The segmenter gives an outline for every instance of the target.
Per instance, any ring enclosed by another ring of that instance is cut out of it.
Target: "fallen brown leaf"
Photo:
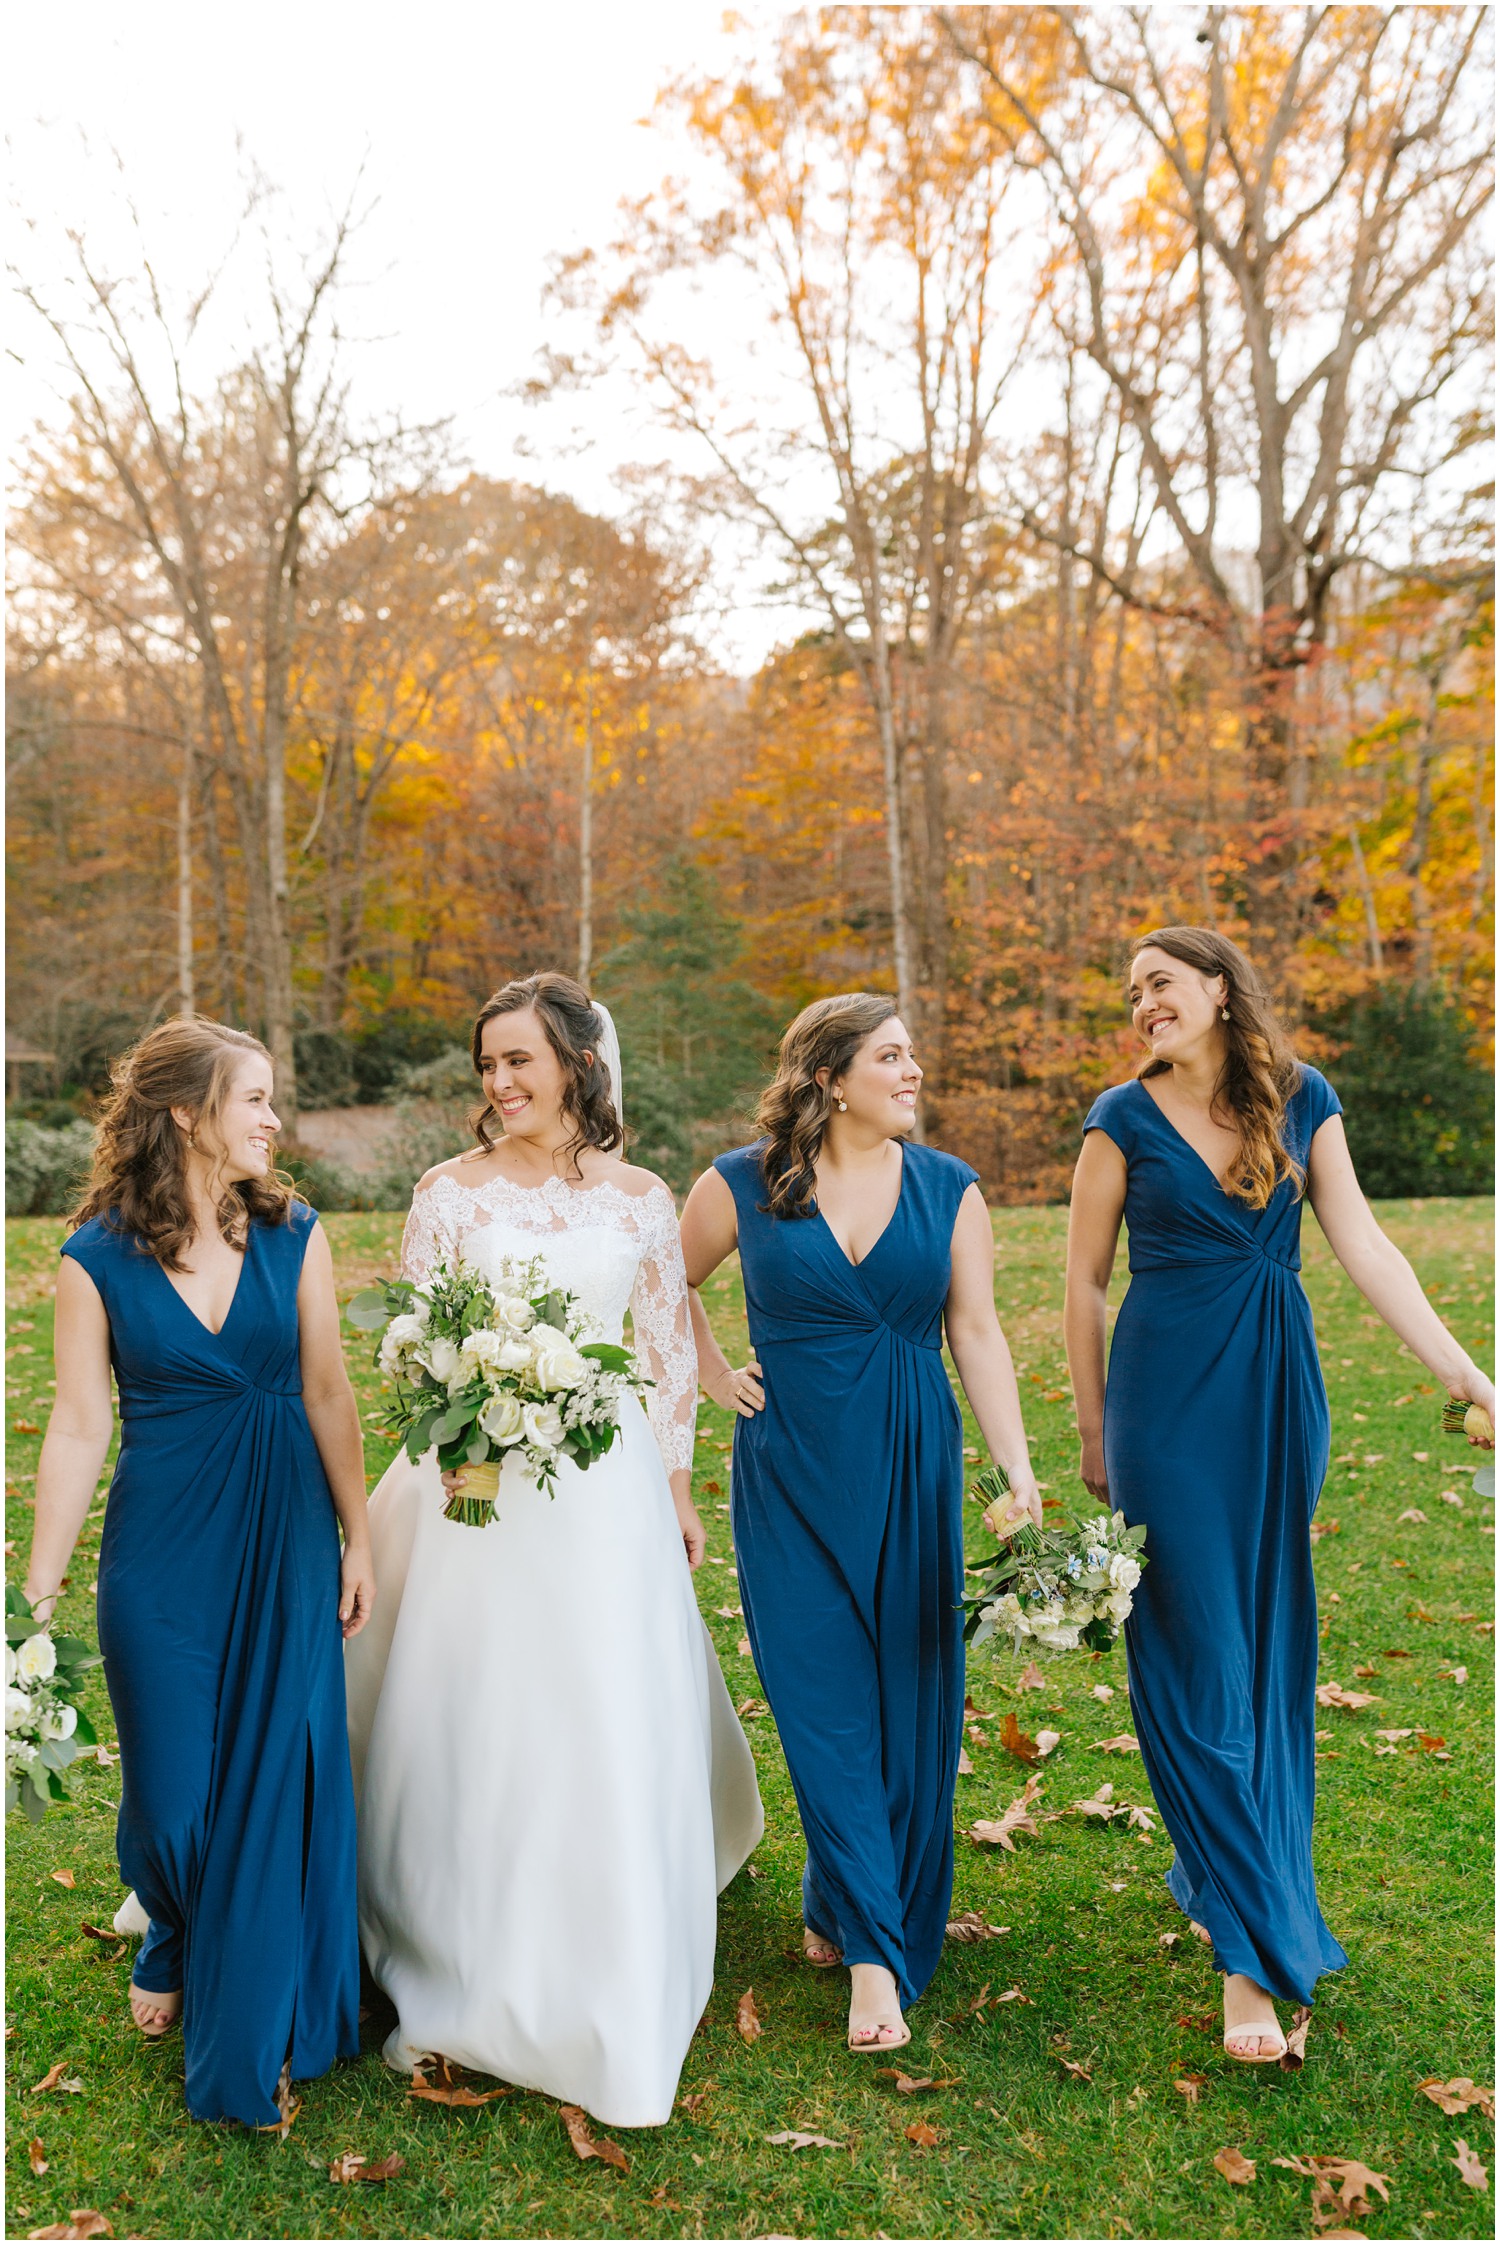
[[[1455,2141],[1455,2157],[1448,2163],[1455,2165],[1463,2182],[1469,2187],[1478,2191],[1487,2191],[1489,2184],[1488,2172],[1477,2155],[1461,2137]]]
[[[114,2235],[111,2224],[104,2214],[94,2209],[81,2208],[72,2210],[67,2220],[27,2232],[28,2239],[57,2239],[78,2240]]]
[[[1339,1522],[1335,1520],[1325,1521],[1316,1519],[1311,1523],[1310,1534],[1314,1541],[1341,1532]]]
[[[654,2207],[675,2211],[680,2211],[680,2203],[668,2197],[666,2185],[662,2185],[652,2193],[648,2203]]]
[[[979,1943],[998,1937],[1009,1931],[1009,1927],[999,1926],[986,1922],[980,1913],[969,1911],[948,1922],[946,1929],[948,1938],[963,1943]]]
[[[1411,1659],[1414,1655],[1406,1648],[1387,1648],[1383,1651],[1382,1658],[1393,1660],[1402,1660]]]
[[[284,2142],[302,2109],[302,2100],[293,2093],[289,2057],[281,2071],[275,2094],[275,2099],[280,2117],[275,2123],[257,2125],[254,2132],[275,2133]]]
[[[1256,2179],[1256,2163],[1248,2158],[1236,2147],[1224,2147],[1213,2156],[1213,2164],[1226,2181],[1234,2185],[1247,2185]]]
[[[1038,1778],[1029,1778],[1022,1792],[1003,1812],[999,1820],[982,1820],[969,1827],[969,1836],[982,1844],[997,1845],[1009,1852],[1015,1852],[1013,1833],[1026,1832],[1039,1837],[1038,1827],[1030,1811],[1031,1806],[1043,1789]]]
[[[1073,1806],[1081,1815],[1099,1817],[1107,1823],[1119,1812],[1114,1799],[1113,1783],[1103,1783],[1089,1799],[1074,1801]]]
[[[1423,1751],[1432,1754],[1441,1754],[1446,1746],[1446,1739],[1439,1735],[1420,1731],[1416,1733],[1418,1744]]]
[[[679,2107],[691,2117],[695,2117],[717,2085],[713,2080],[706,2082],[696,2091],[679,2096],[676,2101]]]
[[[1378,1695],[1361,1692],[1347,1692],[1335,1681],[1317,1687],[1315,1697],[1318,1705],[1358,1709],[1375,1703]]]
[[[1181,1938],[1180,1933],[1168,1931],[1158,1935],[1158,1946],[1165,1950],[1170,1951],[1177,1945]]]
[[[919,2149],[929,2149],[935,2147],[941,2139],[941,2131],[929,2122],[916,2121],[906,2126],[903,2132],[908,2141]]]
[[[1114,1688],[1103,1683],[1097,1683],[1091,1690],[1090,1695],[1103,1704],[1107,1704],[1115,1695]]]
[[[1044,1758],[1049,1755],[1060,1742],[1062,1736],[1060,1732],[1049,1729],[1040,1729],[1037,1734],[1036,1741],[1039,1757]]]
[[[893,2079],[898,2092],[904,2096],[926,2091],[936,2091],[958,2086],[958,2077],[911,2077],[897,2068],[881,2067],[876,2070],[878,2075]]]
[[[1364,1664],[1357,1667],[1354,1671],[1356,1677],[1366,1679],[1372,1678],[1379,1673],[1373,1665]]]
[[[1111,1753],[1139,1753],[1138,1742],[1134,1736],[1129,1734],[1119,1734],[1108,1739],[1094,1742],[1092,1749]]]
[[[751,1696],[740,1702],[735,1711],[742,1720],[758,1718],[766,1712],[765,1703]]]
[[[55,2089],[68,2093],[77,2094],[82,2092],[82,2081],[76,2078],[64,2078],[67,2062],[63,2060],[55,2063],[38,2083],[34,2084],[28,2093],[35,2094],[45,2093]]]
[[[1302,2006],[1297,2008],[1292,2025],[1286,2035],[1286,2048],[1278,2063],[1282,2070],[1299,2071],[1305,2062],[1306,2044],[1312,2016],[1310,2007]]]
[[[429,2084],[422,2069],[416,2067],[407,2093],[410,2098],[451,2108],[468,2109],[480,2107],[510,2094],[509,2087],[502,2087],[486,2092],[478,2092],[452,2079]]]
[[[45,2158],[43,2145],[39,2137],[34,2136],[30,2141],[28,2148],[29,2165],[33,2174],[39,2177],[48,2171],[49,2163]]]
[[[1086,2083],[1092,2081],[1092,2075],[1089,2069],[1080,2063],[1058,2053],[1057,2061],[1069,2075]]]
[[[957,1766],[957,1774],[961,1776],[974,1774],[974,1766],[966,1750],[961,1748]]]
[[[1017,1681],[1015,1688],[1019,1690],[1035,1689],[1040,1690],[1047,1687],[1047,1677],[1036,1662],[1032,1660]]]
[[[1042,1750],[1037,1740],[1023,1731],[1013,1711],[1007,1710],[1001,1718],[998,1728],[999,1743],[1019,1760],[1030,1765],[1041,1758]]]
[[[1176,2078],[1172,2085],[1177,2092],[1183,2095],[1188,2102],[1195,2105],[1201,2100],[1202,2093],[1208,2086],[1208,2077],[1200,2073],[1193,2072],[1184,2074]]]
[[[752,2043],[762,2035],[764,2028],[756,2007],[752,1988],[746,1990],[739,2000],[736,2013],[736,2025],[741,2037],[748,2043]]]
[[[1388,2177],[1355,2160],[1316,2155],[1307,2157],[1275,2157],[1271,2163],[1314,2179],[1313,2216],[1315,2228],[1325,2229],[1335,2210],[1356,2221],[1362,2220],[1370,2211],[1369,2194],[1373,2189],[1384,2201],[1389,2201]]]
[[[1467,1683],[1468,1675],[1467,1667],[1463,1665],[1459,1665],[1451,1667],[1443,1667],[1438,1670],[1438,1678],[1451,1680],[1457,1685],[1461,1686]]]
[[[787,2130],[765,2136],[764,2141],[773,2145],[784,2145],[794,2150],[810,2148],[846,2148],[844,2143],[817,2133]]]
[[[629,2162],[621,2146],[608,2137],[594,2138],[587,2116],[579,2106],[563,2104],[558,2110],[575,2152],[580,2159],[596,2158],[624,2173],[629,2173]]]
[[[70,1890],[75,1888],[76,1883],[74,1874],[70,1869],[54,1870],[49,1876],[53,1881]]]
[[[1444,2081],[1436,2077],[1428,2077],[1418,2085],[1420,2092],[1425,2095],[1446,2114],[1455,2115],[1476,2107],[1489,2119],[1494,2119],[1494,2088],[1477,2085],[1469,2076]]]
[[[329,2167],[329,2180],[337,2184],[346,2184],[350,2182],[383,2182],[391,2179],[404,2169],[406,2163],[402,2155],[393,2152],[379,2161],[372,2161],[364,2154],[350,2152],[339,2156]]]
[[[1405,1509],[1397,1515],[1397,1523],[1428,1524],[1428,1517],[1421,1508],[1413,1506]]]
[[[1198,2014],[1181,2014],[1177,2016],[1177,2023],[1188,2029],[1217,2036],[1220,2028],[1219,2015],[1211,2011]]]

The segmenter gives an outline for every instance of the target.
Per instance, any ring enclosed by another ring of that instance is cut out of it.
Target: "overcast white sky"
[[[504,395],[528,371],[548,331],[539,300],[551,255],[609,234],[620,197],[642,192],[671,167],[671,147],[642,123],[665,76],[728,54],[720,8],[700,0],[574,0],[571,5],[431,0],[427,6],[264,0],[249,8],[217,9],[178,0],[139,0],[128,10],[96,0],[65,0],[13,16],[8,61],[12,260],[43,287],[62,278],[66,228],[76,226],[129,262],[118,222],[122,173],[158,260],[187,285],[222,255],[244,198],[242,150],[286,190],[294,219],[314,232],[345,199],[362,161],[374,211],[357,247],[358,403],[421,421],[453,414],[458,446],[480,471],[543,482],[605,512],[620,506],[614,471],[665,450],[623,384],[539,415]],[[11,435],[52,411],[51,360],[44,338],[26,314],[9,319]],[[759,611],[749,592],[725,639],[729,655],[752,662],[791,620]]]

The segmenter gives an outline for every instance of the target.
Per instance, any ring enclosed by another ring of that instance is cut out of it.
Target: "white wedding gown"
[[[415,1279],[458,1253],[491,1269],[504,1254],[537,1255],[616,1341],[629,1305],[651,1413],[627,1397],[615,1447],[585,1472],[564,1460],[551,1498],[507,1458],[494,1523],[480,1529],[446,1521],[436,1458],[395,1459],[369,1501],[377,1595],[373,1619],[346,1650],[350,1739],[359,1810],[359,1918],[366,1961],[400,2015],[385,2056],[404,2068],[425,2051],[582,2106],[601,2121],[630,2128],[668,2121],[683,2060],[712,1988],[717,1894],[743,1863],[764,1829],[753,1763],[698,1609],[666,1473],[692,1459],[697,1374],[675,1210],[664,1186],[635,1197],[616,1185],[520,1187],[496,1178],[472,1187],[444,1172],[416,1192],[403,1243],[402,1274]]]

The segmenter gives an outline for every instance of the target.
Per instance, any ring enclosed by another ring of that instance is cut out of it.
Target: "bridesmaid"
[[[151,1921],[133,1971],[130,2009],[141,2032],[157,2037],[182,2015],[188,2107],[197,2118],[270,2125],[289,2104],[290,2084],[357,2053],[358,1971],[352,1787],[346,1734],[341,1640],[362,1628],[373,1603],[359,1420],[343,1361],[329,1244],[314,1214],[272,1170],[272,1062],[255,1037],[203,1019],[177,1019],[152,1030],[116,1067],[90,1182],[63,1250],[56,1295],[56,1402],[42,1449],[27,1596],[49,1617],[98,1481],[112,1434],[111,1369],[119,1386],[122,1438],[104,1520],[98,1574],[98,1632],[121,1749],[118,1861]]]
[[[1308,1198],[1335,1255],[1371,1306],[1452,1394],[1494,1409],[1494,1390],[1431,1310],[1408,1263],[1377,1225],[1354,1176],[1335,1094],[1320,1073],[1295,1061],[1258,972],[1233,944],[1206,929],[1169,926],[1141,939],[1128,974],[1132,1024],[1150,1056],[1134,1080],[1105,1092],[1088,1114],[1072,1195],[1065,1322],[1087,1488],[1148,1528],[1147,1566],[1126,1633],[1132,1714],[1147,1774],[1177,1854],[1166,1883],[1176,1902],[1209,1933],[1224,1984],[1224,2046],[1231,2058],[1269,2064],[1287,2048],[1272,1999],[1310,2004],[1318,1977],[1348,1961],[1319,1913],[1311,1854],[1317,1625],[1309,1529],[1329,1458],[1330,1421],[1309,1304],[1298,1277],[1302,1198]],[[1105,1372],[1106,1295],[1122,1218],[1128,1227],[1131,1277]]]
[[[971,1167],[911,1138],[922,1071],[888,997],[859,994],[824,998],[803,1011],[783,1036],[777,1073],[760,1104],[761,1142],[721,1156],[693,1187],[681,1223],[687,1278],[695,1290],[738,1246],[755,1362],[735,1373],[713,1340],[697,1291],[691,1297],[703,1388],[736,1413],[732,1521],[747,1635],[794,1783],[806,1844],[804,1951],[813,1965],[851,1967],[848,2048],[887,2051],[911,2040],[901,2013],[929,1984],[943,1946],[953,1875],[953,1804],[964,1707],[961,1417],[940,1356],[944,1334],[987,1443],[1013,1482],[1007,1521],[1041,1517],[1011,1361],[994,1309],[991,1222]]]

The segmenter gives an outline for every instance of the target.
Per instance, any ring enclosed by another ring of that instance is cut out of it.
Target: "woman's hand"
[[[347,1544],[342,1555],[339,1618],[345,1640],[357,1635],[371,1616],[376,1592],[372,1555],[368,1542]]]
[[[674,1505],[690,1569],[696,1571],[703,1560],[706,1546],[706,1535],[701,1518],[690,1496],[674,1493]]]
[[[753,1359],[739,1369],[726,1365],[712,1376],[712,1385],[706,1385],[706,1391],[721,1408],[746,1417],[753,1416],[764,1408],[765,1399],[761,1366]]]
[[[1464,1373],[1446,1383],[1451,1398],[1469,1404],[1476,1404],[1488,1414],[1491,1425],[1491,1435],[1489,1441],[1473,1434],[1468,1435],[1470,1446],[1493,1452],[1495,1445],[1493,1432],[1496,1418],[1496,1391],[1493,1383],[1474,1366],[1469,1366]]]
[[[994,1501],[983,1513],[984,1524],[998,1537],[1004,1540],[1025,1522],[1040,1530],[1043,1524],[1040,1492],[1034,1480],[1028,1478],[1014,1482],[1006,1495]]]
[[[50,1625],[61,1592],[57,1589],[47,1592],[36,1592],[28,1581],[23,1591],[32,1609],[32,1616],[40,1629]]]
[[[462,1468],[449,1468],[442,1471],[441,1479],[446,1498],[450,1499],[466,1485],[467,1475]]]
[[[1081,1440],[1080,1475],[1090,1494],[1105,1504],[1110,1502],[1102,1435]]]

